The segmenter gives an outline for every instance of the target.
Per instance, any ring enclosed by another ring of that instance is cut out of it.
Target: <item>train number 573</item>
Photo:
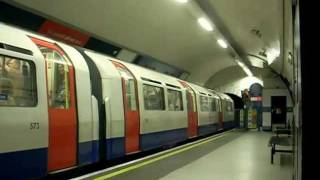
[[[31,130],[35,130],[40,128],[40,124],[36,122],[31,122],[30,124],[30,128]]]

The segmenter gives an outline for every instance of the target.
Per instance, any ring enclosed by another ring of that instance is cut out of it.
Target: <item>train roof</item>
[[[196,94],[203,95],[211,97],[219,98],[219,97],[216,93],[209,91],[210,90],[206,88],[189,82],[186,82],[198,93]]]
[[[219,92],[211,89],[208,90],[215,93],[216,93],[221,99],[233,102],[232,98],[226,94],[224,93]]]
[[[134,74],[136,78],[141,80],[143,81],[156,82],[166,86],[180,89],[184,89],[183,85],[180,83],[179,82],[177,78],[148,69],[144,67],[139,66],[131,63],[121,61],[113,58],[112,60],[116,61],[123,64],[124,65]]]
[[[182,81],[185,82],[190,85],[195,92],[200,95],[200,94],[205,96],[218,98],[220,97],[224,99],[226,99],[233,100],[228,96],[222,93],[217,92],[195,84],[177,78],[172,76],[160,73],[156,71],[152,70],[130,63],[126,62],[99,52],[98,52],[73,45],[69,45],[64,43],[33,32],[13,26],[5,24],[6,23],[0,23],[1,28],[0,29],[5,29],[9,31],[10,32],[15,32],[19,31],[26,35],[53,43],[62,44],[73,47],[82,48],[84,51],[96,54],[98,54],[106,59],[118,62],[124,65],[134,74],[137,79],[144,81],[155,82],[159,83],[164,86],[176,88],[181,89],[185,89],[185,87],[178,81]],[[27,44],[21,42],[21,46],[23,47]]]

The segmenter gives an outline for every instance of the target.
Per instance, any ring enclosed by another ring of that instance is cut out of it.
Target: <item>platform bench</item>
[[[278,136],[272,136],[269,141],[269,146],[271,146],[271,164],[273,164],[273,157],[276,152],[292,153],[293,151],[294,150],[289,150],[277,149],[276,147],[277,145],[282,146],[288,146],[292,147],[291,137],[290,136],[286,137],[282,137],[277,135]]]
[[[291,134],[291,130],[287,128],[275,128],[277,129],[273,132],[278,136],[282,134],[287,134],[289,137]]]

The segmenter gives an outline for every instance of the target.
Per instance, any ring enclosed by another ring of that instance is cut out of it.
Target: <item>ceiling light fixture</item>
[[[250,68],[244,67],[243,69],[248,76],[253,76],[252,72],[248,69]]]
[[[242,62],[238,61],[237,62],[240,67],[244,67],[244,64]]]
[[[187,0],[176,0],[177,2],[182,3],[187,3],[189,1]]]
[[[248,76],[253,76],[253,74],[249,68],[242,62],[238,60],[236,60],[237,63],[243,70]]]
[[[198,18],[198,22],[202,28],[208,31],[213,31],[213,28],[211,24],[206,18],[202,17],[200,18]]]
[[[219,45],[223,48],[227,48],[228,46],[224,40],[220,39],[217,40],[217,41]]]

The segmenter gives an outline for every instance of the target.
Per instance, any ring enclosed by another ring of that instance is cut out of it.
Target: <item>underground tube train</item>
[[[234,111],[232,99],[228,96],[173,77],[149,70],[93,51],[71,46],[27,31],[0,23],[0,179],[24,179],[44,177],[50,173],[123,157],[127,155],[146,151],[229,128],[234,127]]]

